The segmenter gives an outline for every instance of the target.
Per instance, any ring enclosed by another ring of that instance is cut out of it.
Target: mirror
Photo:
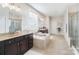
[[[32,9],[28,7],[27,6],[26,4],[24,5],[24,3],[23,4],[20,4],[20,3],[11,3],[11,4],[0,4],[0,35],[2,35],[2,34],[16,33],[16,32],[20,32],[21,31],[21,32],[31,32],[32,30],[33,32],[37,32],[39,28],[39,25],[38,25],[38,15],[37,15],[38,14],[32,11]],[[25,6],[25,7],[24,7]]]
[[[11,33],[14,33],[18,31],[21,31],[21,26],[22,16],[15,10],[11,9],[8,7],[3,7],[1,3],[0,6],[0,35]]]

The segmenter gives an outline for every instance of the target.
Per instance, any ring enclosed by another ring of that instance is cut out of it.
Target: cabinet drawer
[[[2,40],[0,43],[0,46],[4,46],[4,42]]]
[[[28,35],[24,35],[24,38],[28,38]]]
[[[15,40],[15,42],[18,42],[22,40],[23,38],[21,35],[20,37],[16,37]]]
[[[13,39],[9,40],[11,39],[5,41],[5,45],[7,45],[15,43],[15,40]]]

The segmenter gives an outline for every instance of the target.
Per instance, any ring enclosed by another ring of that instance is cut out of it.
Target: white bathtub
[[[33,35],[34,40],[33,43],[34,47],[42,49],[46,49],[46,48],[48,45],[50,40],[49,39],[49,34],[45,33],[37,33]]]

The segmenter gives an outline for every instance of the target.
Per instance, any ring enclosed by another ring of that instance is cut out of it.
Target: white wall
[[[44,26],[45,26],[45,18],[39,17],[38,16],[38,20],[39,28],[40,28]]]
[[[48,15],[45,19],[45,25],[48,29],[48,33],[50,33],[50,19]]]
[[[44,26],[48,29],[48,34],[50,30],[49,29],[49,16],[45,16],[47,17],[43,17],[41,20],[40,18],[38,19],[39,23],[38,21],[39,27],[40,28]]]
[[[59,16],[55,17],[51,17],[50,20],[50,34],[63,35],[63,31],[64,23],[63,25],[64,21],[63,17]],[[59,27],[61,27],[61,32],[59,33],[57,29]]]
[[[70,38],[68,34],[69,30],[68,32],[68,8],[65,12],[64,17],[64,35],[65,39],[67,42],[70,47]]]

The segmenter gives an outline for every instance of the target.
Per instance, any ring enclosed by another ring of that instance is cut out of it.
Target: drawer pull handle
[[[18,44],[19,46],[19,43]]]
[[[11,43],[11,41],[8,42]]]

